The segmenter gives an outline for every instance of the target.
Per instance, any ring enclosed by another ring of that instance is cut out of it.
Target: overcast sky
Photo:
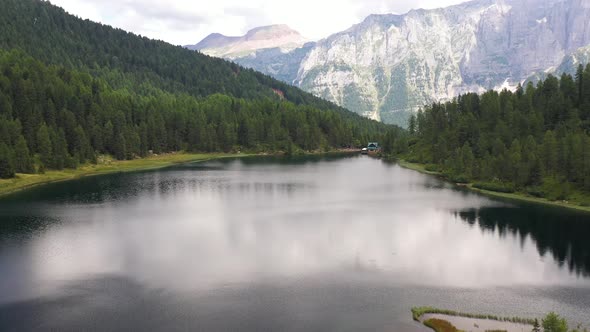
[[[49,0],[54,4],[62,7],[72,14],[114,26],[152,38],[164,40],[178,45],[194,44],[211,33],[216,32],[228,35],[241,35],[254,27],[273,24],[287,24],[309,39],[321,39],[333,33],[341,31],[361,21],[371,13],[404,13],[413,8],[435,8],[463,2],[466,0],[290,0],[286,1],[282,0]]]

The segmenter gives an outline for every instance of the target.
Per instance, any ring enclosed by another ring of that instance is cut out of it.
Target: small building
[[[379,150],[379,144],[376,142],[369,142],[367,146],[367,150],[370,152],[375,152]]]

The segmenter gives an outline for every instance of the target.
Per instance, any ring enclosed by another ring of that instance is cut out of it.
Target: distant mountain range
[[[512,88],[528,79],[542,78],[548,73],[573,72],[579,63],[587,63],[590,58],[590,0],[475,0],[451,7],[429,10],[413,10],[403,15],[371,15],[360,23],[320,41],[308,43],[296,32],[285,26],[274,26],[255,29],[242,37],[227,37],[217,34],[210,35],[198,44],[190,47],[211,55],[230,59],[240,64],[271,75],[368,117],[390,123],[404,124],[409,114],[432,102],[448,100],[461,93],[472,91],[479,92],[492,88]]]

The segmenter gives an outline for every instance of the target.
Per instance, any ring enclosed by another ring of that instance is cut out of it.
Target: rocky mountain
[[[490,88],[513,87],[535,74],[561,70],[562,62],[588,62],[586,46],[590,45],[590,0],[476,0],[445,8],[430,10],[413,10],[403,15],[371,15],[362,22],[316,43],[308,44],[290,51],[264,48],[232,59],[238,63],[269,74],[368,117],[390,123],[404,124],[409,113],[431,102],[449,100],[458,94],[470,91],[480,92]],[[204,53],[215,54],[202,47]]]
[[[226,36],[216,33],[211,34],[196,45],[188,45],[184,47],[194,50],[198,50],[209,55],[232,59],[245,57],[250,55],[258,50],[265,49],[279,49],[284,53],[303,46],[308,41],[296,31],[285,25],[272,25],[252,29],[243,36],[236,37],[234,36]]]
[[[301,64],[310,51],[314,48],[315,42],[309,42],[298,48],[289,51],[279,48],[274,48],[260,49],[245,56],[233,59],[236,62],[242,65],[267,74],[288,83],[297,85],[295,81],[297,77]]]
[[[590,45],[582,47],[570,54],[565,56],[558,66],[553,66],[541,72],[537,72],[530,76],[527,80],[535,83],[546,78],[550,74],[558,76],[564,73],[569,74],[573,76],[575,75],[580,65],[585,65],[590,63]]]
[[[573,75],[575,74],[580,64],[581,65],[585,65],[590,63],[590,45],[580,48],[573,53],[565,57],[560,64],[556,69],[550,68],[549,72],[558,75],[562,73],[567,73]]]

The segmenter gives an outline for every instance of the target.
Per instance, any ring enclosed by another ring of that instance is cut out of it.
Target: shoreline
[[[257,156],[285,156],[285,153],[193,153],[177,152],[175,153],[168,153],[130,160],[117,160],[107,159],[96,164],[85,164],[80,166],[76,169],[52,170],[48,170],[43,174],[24,174],[18,173],[15,178],[7,179],[0,179],[0,198],[22,191],[36,187],[48,184],[78,179],[86,177],[129,172],[151,170],[158,169],[180,164],[195,162],[201,162],[226,158],[239,158]],[[351,149],[337,149],[329,151],[311,151],[293,155],[295,156],[340,154],[357,153],[359,150]]]
[[[42,174],[17,174],[16,178],[6,179],[0,179],[0,198],[17,192],[48,184],[78,179],[86,177],[110,174],[149,170],[158,169],[179,164],[194,162],[202,162],[217,159],[243,157],[253,156],[255,154],[215,153],[169,153],[137,159],[120,161],[116,160],[107,160],[101,163],[80,165],[77,169],[49,170]]]
[[[514,192],[516,193],[504,193],[481,189],[473,187],[473,183],[463,184],[465,185],[459,185],[451,181],[445,180],[446,182],[452,183],[473,192],[496,198],[500,198],[508,200],[517,201],[554,207],[571,209],[580,212],[590,213],[590,207],[578,205],[572,203],[561,201],[551,201],[545,198],[533,197],[524,193]],[[401,167],[419,172],[423,174],[436,176],[442,179],[443,175],[439,172],[426,171],[424,164],[413,163],[400,159],[394,162]]]
[[[486,314],[476,314],[463,312],[452,310],[441,309],[433,307],[412,307],[411,310],[413,320],[418,322],[422,322],[422,318],[424,315],[433,314],[443,315],[451,317],[458,317],[476,319],[482,319],[495,321],[502,322],[507,322],[526,325],[533,325],[536,319],[532,318],[526,318],[514,316],[512,317],[506,317],[494,315]]]
[[[533,326],[537,320],[533,318],[526,318],[514,316],[508,317],[486,314],[476,314],[463,312],[452,310],[448,310],[431,307],[412,307],[411,310],[413,320],[435,331],[464,331],[460,327],[464,328],[468,326],[473,326],[475,331],[513,331],[522,330],[517,328],[512,329],[509,327],[516,327]]]

